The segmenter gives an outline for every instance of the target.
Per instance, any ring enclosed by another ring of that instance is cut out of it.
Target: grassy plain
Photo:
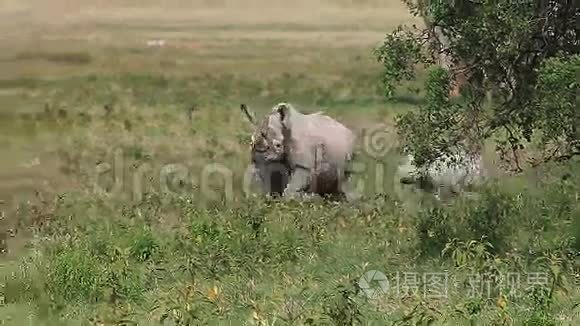
[[[247,147],[251,129],[239,111],[240,102],[263,114],[277,102],[289,101],[305,112],[323,110],[360,133],[379,127],[388,135],[384,146],[395,148],[393,117],[422,104],[422,92],[403,87],[394,101],[385,101],[380,88],[381,71],[371,51],[395,25],[413,20],[399,1],[292,1],[163,1],[163,6],[154,1],[29,1],[0,0],[0,288],[0,325],[158,325],[244,325],[351,325],[420,324],[432,319],[436,324],[573,325],[580,323],[577,256],[579,251],[578,165],[550,166],[514,177],[499,173],[493,153],[486,156],[497,180],[484,189],[480,200],[461,199],[443,208],[415,194],[395,192],[393,174],[399,155],[393,150],[380,157],[361,155],[364,171],[356,178],[365,184],[365,197],[354,204],[336,204],[315,200],[296,204],[249,196],[243,190],[243,173],[249,162]],[[390,283],[370,283],[378,296],[371,301],[360,288],[363,275],[375,269],[385,274]],[[163,47],[147,46],[149,40],[165,40]],[[469,284],[470,274],[485,278]],[[511,273],[520,279],[496,279]]]

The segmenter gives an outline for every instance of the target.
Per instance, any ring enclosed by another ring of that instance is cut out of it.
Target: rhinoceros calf
[[[468,155],[464,153],[456,153],[453,161],[448,157],[441,158],[432,164],[421,169],[415,166],[414,161],[414,157],[410,154],[406,156],[404,163],[398,166],[396,177],[401,184],[409,185],[426,192],[435,194],[437,199],[445,199],[458,194],[482,182],[487,176],[483,163],[481,155]]]
[[[352,131],[337,121],[319,112],[308,114],[303,114],[287,103],[278,103],[272,110],[260,123],[256,123],[246,107],[242,104],[242,109],[254,125],[256,130],[252,136],[251,151],[252,162],[261,181],[263,188],[270,193],[279,193],[289,197],[306,193],[344,197],[346,195],[345,184],[349,178],[349,171],[348,167],[352,160],[355,137]]]

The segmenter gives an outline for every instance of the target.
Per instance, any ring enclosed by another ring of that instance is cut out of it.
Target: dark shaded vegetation
[[[76,65],[85,65],[90,63],[93,59],[89,53],[85,52],[23,52],[14,57],[14,60],[22,61],[33,60],[37,60],[46,61],[54,63]]]

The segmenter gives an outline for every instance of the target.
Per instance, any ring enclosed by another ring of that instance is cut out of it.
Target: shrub
[[[352,288],[338,287],[338,294],[334,293],[327,295],[325,299],[324,314],[332,320],[334,325],[345,326],[360,324],[362,324],[362,314],[358,305],[354,298],[356,296],[356,292]]]
[[[574,237],[574,241],[573,248],[579,252],[580,252],[580,219],[578,218],[577,218],[573,220],[572,229],[572,234]],[[578,208],[576,211],[577,211],[576,217],[580,214],[580,210]]]
[[[136,264],[131,264],[126,260],[122,259],[112,263],[107,266],[105,276],[105,284],[108,290],[108,301],[115,303],[119,301],[137,302],[141,300],[146,287],[145,284],[146,279],[141,267]]]
[[[67,303],[93,303],[99,300],[103,284],[101,264],[87,251],[80,247],[66,247],[62,249],[52,257],[50,257],[50,263],[47,269],[46,281],[45,285],[49,293],[54,295],[55,299],[63,301]]]
[[[158,253],[159,249],[159,245],[153,234],[148,229],[144,229],[143,231],[138,233],[135,236],[131,249],[131,256],[138,261],[142,262],[147,261],[151,259]]]
[[[416,230],[419,243],[419,250],[422,255],[438,255],[444,248],[447,243],[451,240],[453,232],[451,230],[449,213],[446,209],[440,206],[436,206],[424,209],[423,209],[417,214]]]
[[[556,321],[552,315],[549,309],[550,304],[552,300],[550,296],[549,289],[542,287],[533,287],[529,293],[531,298],[533,302],[533,310],[527,320],[525,320],[524,325],[529,326],[553,326],[557,325]]]
[[[481,239],[483,236],[493,247],[492,252],[501,252],[505,250],[507,245],[507,238],[511,233],[511,229],[512,225],[509,220],[518,221],[519,210],[516,210],[518,197],[504,193],[492,187],[485,190],[479,201],[475,202],[474,207],[470,208],[467,214],[466,225],[470,239]]]

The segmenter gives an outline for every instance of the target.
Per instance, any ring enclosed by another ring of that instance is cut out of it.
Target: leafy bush
[[[409,112],[399,117],[397,121],[398,132],[408,149],[414,156],[414,163],[418,166],[427,166],[433,163],[440,158],[441,154],[449,152],[457,145],[462,145],[464,134],[462,130],[450,128],[458,123],[461,119],[461,112],[462,108],[457,104],[452,103],[448,97],[450,76],[448,72],[441,68],[431,68],[428,73],[428,77],[426,83],[426,105],[420,107],[418,111]]]
[[[386,36],[383,44],[373,51],[378,61],[384,66],[383,79],[384,94],[389,98],[393,98],[395,90],[396,84],[402,81],[410,80],[416,76],[414,65],[420,62],[427,61],[427,58],[423,52],[420,44],[416,42],[415,36],[410,30],[406,30],[399,26],[396,30]]]
[[[466,218],[466,229],[471,239],[480,239],[484,237],[489,241],[493,248],[493,252],[504,252],[510,246],[506,242],[508,237],[512,232],[511,228],[519,221],[521,220],[518,215],[520,212],[518,203],[517,202],[519,197],[504,193],[497,189],[491,188],[485,189],[479,201],[473,203],[473,207],[468,210]]]
[[[529,114],[536,123],[535,128],[542,132],[538,142],[540,147],[546,154],[541,158],[543,161],[552,160],[562,161],[580,153],[580,140],[578,128],[578,119],[576,98],[578,87],[577,72],[580,68],[580,54],[569,56],[554,57],[544,61],[538,72],[538,78],[537,93],[534,104],[531,108]]]
[[[450,216],[447,210],[438,206],[422,209],[418,214],[416,228],[419,245],[419,249],[422,254],[433,255],[433,254],[438,255],[444,248],[447,243],[452,239],[454,232],[451,226]]]
[[[78,303],[80,304],[95,303],[101,298],[103,286],[103,270],[101,264],[83,248],[78,246],[63,247],[50,258],[50,264],[47,268],[46,285],[48,292],[55,296],[56,299],[65,303]]]
[[[580,252],[580,219],[576,218],[572,220],[572,234],[575,238],[573,248]],[[579,216],[580,214],[580,210],[576,208],[575,215],[575,216]]]
[[[338,293],[328,294],[325,299],[325,304],[324,313],[332,320],[334,325],[343,326],[349,326],[362,324],[362,315],[358,306],[358,304],[354,299],[356,293],[352,288],[338,287]]]
[[[437,204],[423,208],[417,213],[414,226],[416,231],[419,251],[424,254],[435,255],[441,252],[445,245],[455,238],[462,241],[479,241],[483,239],[490,244],[490,252],[495,255],[503,255],[511,251],[514,246],[536,251],[555,246],[562,241],[567,241],[578,236],[573,230],[578,223],[573,217],[577,207],[577,186],[554,181],[539,184],[543,191],[536,193],[532,192],[520,193],[502,189],[499,184],[491,183],[481,188],[477,199],[465,199],[452,202],[448,205]],[[562,230],[562,225],[572,224],[571,233],[558,234],[557,229]],[[553,234],[539,243],[540,235]]]
[[[532,300],[533,304],[533,308],[531,313],[528,319],[524,321],[524,325],[529,326],[553,326],[558,325],[556,321],[549,310],[551,301],[550,294],[548,289],[544,287],[533,287],[530,291],[530,296]]]
[[[568,159],[580,154],[580,148],[575,111],[578,82],[574,76],[579,64],[577,31],[575,25],[577,14],[573,1],[513,1],[509,0],[459,1],[403,0],[409,7],[411,13],[424,19],[427,28],[403,32],[402,26],[387,35],[382,45],[377,48],[375,55],[384,68],[384,85],[387,95],[391,96],[395,86],[405,79],[412,79],[419,63],[429,66],[437,63],[450,72],[448,81],[432,78],[425,83],[428,92],[440,94],[442,99],[449,98],[449,86],[451,82],[463,83],[460,101],[453,107],[446,101],[427,101],[428,108],[406,114],[399,125],[405,143],[419,162],[430,163],[434,158],[453,153],[453,146],[461,142],[470,149],[478,150],[485,140],[495,137],[497,149],[504,160],[510,163],[516,171],[521,172],[526,162],[521,158],[526,148],[529,156],[534,156],[533,136],[538,136],[542,154],[540,158],[532,160],[533,165],[552,160]],[[486,104],[486,95],[491,92],[495,94],[492,103]],[[456,108],[452,120],[447,113],[450,107]],[[433,140],[425,135],[435,135],[436,146],[430,146]]]

